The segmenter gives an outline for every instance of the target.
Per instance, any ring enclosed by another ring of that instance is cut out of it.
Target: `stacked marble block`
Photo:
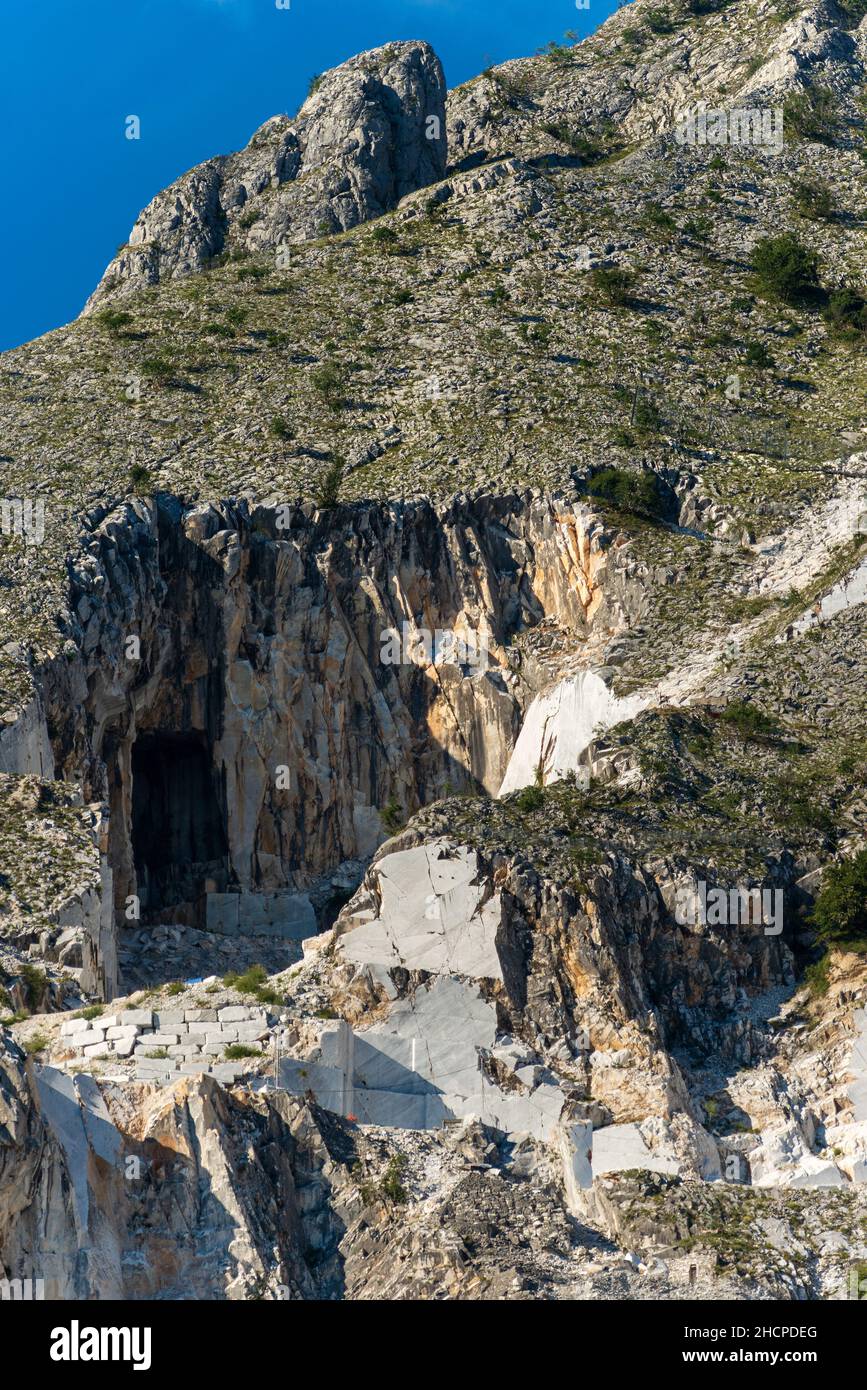
[[[219,1008],[196,1008],[172,1011],[126,1010],[118,1014],[90,1019],[72,1019],[61,1025],[61,1037],[66,1046],[85,1059],[131,1059],[135,1064],[136,1075],[143,1080],[168,1081],[178,1074],[211,1073],[221,1081],[234,1080],[243,1068],[237,1063],[221,1062],[227,1047],[238,1043],[253,1047],[274,1022],[264,1009],[239,1005],[227,1005]],[[164,1058],[146,1055],[156,1051],[165,1052]],[[266,1051],[266,1043],[259,1043],[260,1048]]]

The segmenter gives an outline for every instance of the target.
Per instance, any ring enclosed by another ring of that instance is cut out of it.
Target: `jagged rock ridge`
[[[126,298],[159,281],[196,272],[226,250],[261,252],[348,229],[392,209],[405,196],[442,178],[446,165],[445,84],[440,62],[426,43],[399,43],[368,51],[320,77],[295,119],[276,115],[255,132],[246,148],[236,155],[212,159],[190,171],[148,205],[137,219],[126,246],[112,260],[87,306],[88,313],[108,299]]]

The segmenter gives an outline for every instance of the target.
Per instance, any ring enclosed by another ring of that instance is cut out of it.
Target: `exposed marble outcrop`
[[[8,710],[0,724],[0,772],[17,775],[33,775],[50,780],[54,777],[54,760],[44,712],[41,701],[37,694],[21,710]]]
[[[791,978],[791,956],[784,942],[754,933],[752,941],[700,925],[683,929],[669,914],[660,885],[649,874],[613,857],[597,867],[584,891],[545,879],[520,860],[488,858],[442,840],[423,843],[412,830],[382,848],[355,899],[343,911],[336,928],[333,1000],[355,1028],[355,1047],[392,1057],[390,1080],[375,1066],[369,1085],[406,1097],[434,1091],[439,1106],[459,1115],[473,1093],[477,1114],[502,1127],[525,1129],[553,1142],[558,1120],[583,1120],[615,1130],[608,1148],[612,1166],[629,1167],[642,1145],[665,1165],[695,1177],[718,1178],[722,1153],[699,1119],[673,1051],[680,1044],[738,1057],[750,1054],[750,1037],[731,1027],[721,1003],[744,987],[765,988]],[[518,1101],[495,1118],[494,1098],[483,1093],[485,1072]],[[496,1008],[496,1038],[487,1036],[475,1002],[479,990]],[[404,1100],[405,1123],[424,1127],[428,1118],[417,1100]],[[473,1070],[461,1049],[476,1056],[476,1082],[455,1089],[452,1076]],[[439,977],[471,984],[469,994],[433,990]],[[557,1107],[548,1106],[546,1087],[562,1092]],[[438,1040],[432,1053],[426,1052],[428,1034]]]
[[[26,1065],[19,1050],[0,1040],[0,1277],[44,1279],[46,1298],[285,1298],[333,1296],[341,1287],[335,1249],[341,1228],[338,1213],[329,1207],[330,1182],[323,1170],[328,1158],[305,1104],[280,1097],[252,1102],[230,1097],[210,1076],[191,1078],[166,1092],[101,1090],[91,1077]]]
[[[584,756],[596,738],[608,729],[633,717],[646,703],[646,697],[636,695],[619,699],[596,671],[589,669],[563,679],[550,689],[536,696],[528,711],[500,789],[502,795],[532,784],[544,785],[578,769]]]
[[[685,1283],[747,1297],[825,1297],[864,1250],[863,973],[855,966],[830,1005],[795,989],[795,968],[818,952],[802,912],[822,863],[863,843],[863,570],[852,510],[860,423],[840,360],[854,346],[863,312],[840,334],[818,303],[787,305],[785,334],[759,306],[756,240],[791,230],[815,249],[827,308],[858,262],[858,144],[867,22],[825,0],[785,20],[772,0],[662,18],[641,0],[588,42],[486,73],[450,99],[453,170],[443,181],[442,75],[425,45],[391,45],[325,76],[296,119],[269,120],[242,154],[194,169],[147,208],[87,308],[127,299],[131,315],[95,315],[9,356],[0,385],[7,486],[47,502],[44,548],[2,529],[0,771],[3,1010],[76,1008],[56,974],[109,996],[115,920],[133,918],[126,944],[176,939],[159,978],[213,972],[197,997],[135,1029],[136,1008],[58,1023],[52,1013],[13,1025],[23,1046],[53,1064],[38,1070],[4,1040],[0,1060],[0,1275],[49,1277],[57,1297],[682,1296]],[[820,141],[790,129],[783,149],[723,153],[678,145],[671,128],[694,101],[777,103],[814,88]],[[534,493],[429,504],[282,505],[282,495],[310,495],[329,457],[346,454],[343,496],[451,495],[463,484],[503,493],[513,479],[589,490],[609,463],[610,531],[587,503]],[[681,921],[673,902],[701,877],[769,879],[787,902],[784,931]],[[259,960],[282,973],[237,988],[278,1008],[274,1018],[236,998],[217,1011],[218,975]],[[436,799],[451,791],[528,787],[524,797]],[[485,661],[431,653],[441,630]],[[616,304],[601,273],[618,267],[635,293]],[[430,810],[390,844],[380,842],[419,806]],[[819,175],[829,216],[808,219]],[[595,735],[623,716],[631,722],[594,751]],[[131,488],[159,488],[155,500],[116,503]],[[595,778],[586,790],[566,776],[587,762]],[[377,233],[351,228],[393,210]],[[264,1093],[282,1075],[295,1099]]]
[[[537,672],[511,644],[548,616],[584,641],[599,623],[609,631],[640,598],[635,580],[608,560],[609,536],[585,505],[544,498],[460,499],[447,506],[365,504],[325,514],[282,504],[251,509],[244,503],[188,507],[163,496],[155,503],[131,503],[98,523],[72,569],[73,638],[78,654],[50,667],[44,680],[60,770],[110,806],[109,852],[117,912],[136,894],[145,912],[194,904],[201,893],[311,891],[341,863],[367,860],[384,838],[383,808],[402,817],[448,790],[477,786],[498,792]],[[136,833],[136,780],[146,789],[147,814],[171,823],[169,802],[184,827],[168,864],[149,862],[150,848]],[[437,651],[441,635],[464,646]]]

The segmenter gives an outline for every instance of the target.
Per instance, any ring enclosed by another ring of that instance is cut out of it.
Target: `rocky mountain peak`
[[[147,287],[203,269],[222,254],[277,252],[282,246],[344,231],[393,209],[403,197],[443,177],[446,165],[445,80],[441,64],[428,43],[414,41],[390,44],[361,54],[312,81],[308,97],[294,120],[280,114],[268,120],[255,133],[244,150],[232,156],[211,159],[189,171],[145,207],[87,304],[86,314],[109,299],[128,298]]]

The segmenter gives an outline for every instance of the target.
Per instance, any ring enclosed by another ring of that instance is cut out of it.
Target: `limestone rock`
[[[138,217],[127,243],[113,259],[84,311],[90,313],[107,301],[128,298],[147,286],[202,270],[220,253],[268,252],[278,256],[280,248],[347,229],[389,211],[406,195],[437,181],[445,171],[445,87],[441,64],[427,44],[407,41],[368,51],[322,76],[295,119],[277,115],[262,126],[239,154],[210,160],[186,174],[154,200]]]

